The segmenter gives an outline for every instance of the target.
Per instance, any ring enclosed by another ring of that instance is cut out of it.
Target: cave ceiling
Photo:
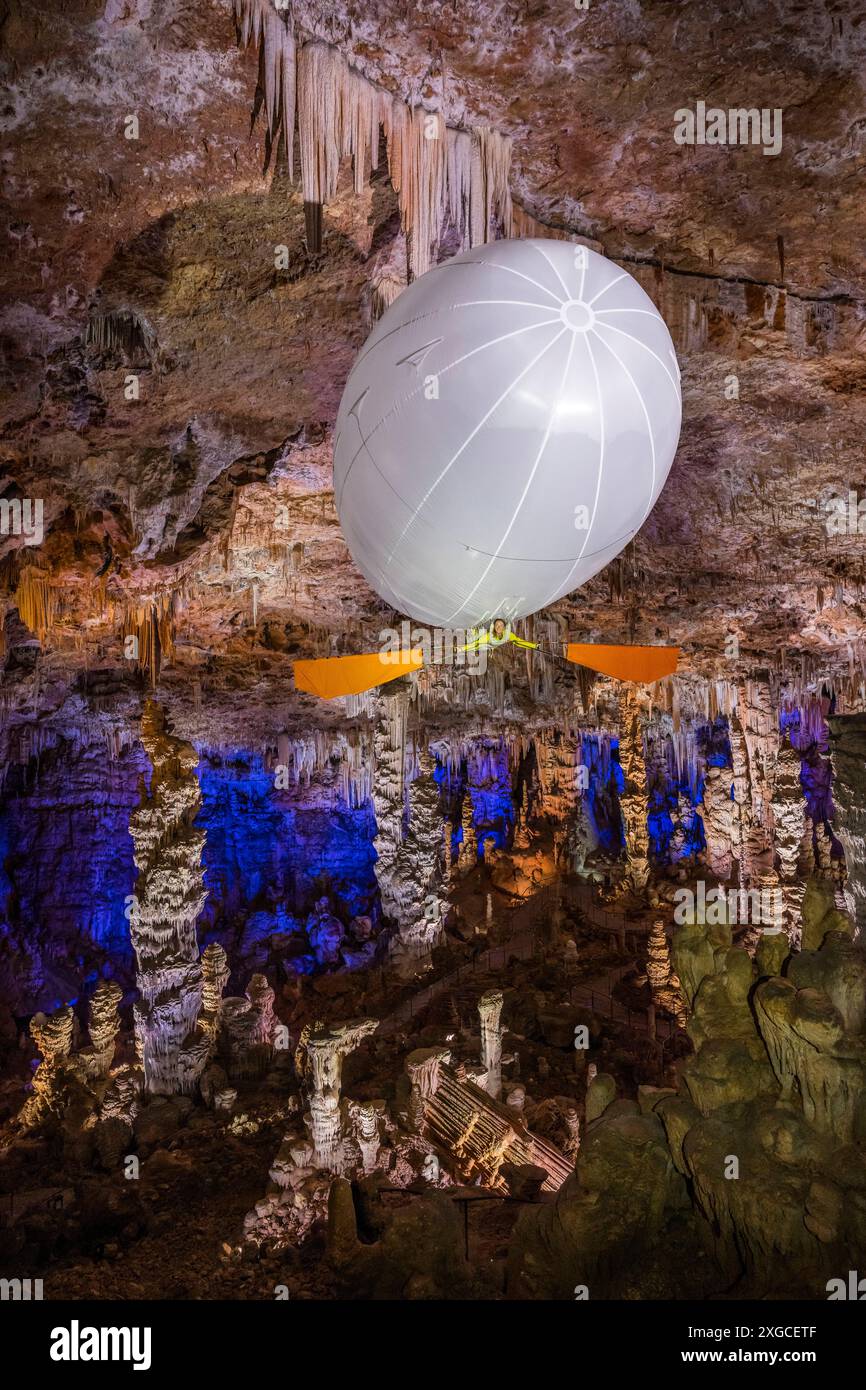
[[[175,0],[48,1],[37,9],[11,0],[0,6],[5,71],[0,395],[4,431],[2,496],[45,499],[42,545],[0,535],[6,641],[2,697],[7,725],[85,722],[96,713],[134,719],[149,680],[125,655],[124,638],[154,605],[170,603],[173,644],[164,651],[158,687],[181,735],[228,746],[266,740],[287,728],[338,727],[344,712],[292,691],[291,656],[356,650],[394,619],[355,569],[340,534],[331,487],[332,430],[345,378],[370,328],[376,275],[406,259],[398,199],[382,165],[357,193],[348,159],[324,216],[321,250],[309,249],[302,195],[265,131],[256,43],[242,47],[229,5]],[[361,4],[293,4],[296,38],[332,44],[362,76],[404,102],[438,112],[457,129],[488,127],[512,139],[510,183],[514,204],[554,235],[580,238],[635,273],[669,322],[682,372],[684,419],[680,448],[659,502],[627,553],[547,615],[576,639],[681,643],[683,688],[771,671],[781,683],[846,682],[848,708],[862,707],[866,534],[827,534],[828,498],[865,495],[863,174],[866,17],[859,5],[591,3],[412,3],[366,0]],[[697,103],[783,110],[785,139],[776,157],[758,147],[676,146],[673,113]],[[16,597],[28,566],[50,575],[52,615],[44,633],[25,626]],[[525,716],[533,705],[522,657],[500,654]],[[557,698],[577,700],[577,684],[556,677]],[[431,719],[451,717],[429,691]]]

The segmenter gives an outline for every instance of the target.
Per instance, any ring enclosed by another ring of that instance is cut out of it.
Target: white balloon
[[[631,275],[603,257],[573,243],[535,238],[481,245],[432,269],[404,290],[376,326],[350,372],[338,415],[334,456],[335,499],[342,529],[355,563],[375,590],[397,610],[427,624],[456,628],[533,613],[586,582],[617,555],[640,528],[660,494],[676,450],[681,422],[679,371],[669,332],[655,306]]]

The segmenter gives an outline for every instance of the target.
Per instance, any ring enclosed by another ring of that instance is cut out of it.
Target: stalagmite
[[[311,1073],[311,1089],[309,1114],[314,1166],[332,1172],[340,1172],[341,1124],[340,1101],[342,1065],[345,1055],[379,1027],[376,1019],[365,1019],[311,1033],[306,1044]]]
[[[792,946],[799,947],[802,934],[802,904],[806,886],[798,874],[798,865],[802,840],[806,821],[806,810],[800,775],[801,761],[799,753],[786,737],[776,760],[772,802],[773,825],[775,850],[779,860],[779,876],[785,911],[785,928]]]
[[[218,1039],[224,990],[228,981],[230,973],[224,948],[218,943],[211,943],[204,951],[201,958],[202,974],[202,1009],[199,1019],[199,1026],[207,1034],[211,1041],[211,1052],[215,1049]]]
[[[570,1106],[562,1112],[568,1134],[568,1138],[563,1145],[563,1151],[568,1159],[576,1159],[580,1146],[580,1125],[579,1116],[576,1108]]]
[[[657,919],[653,924],[647,940],[647,978],[652,992],[657,994],[670,983],[671,971],[670,954],[664,922]]]
[[[141,995],[134,1008],[137,1049],[147,1092],[165,1095],[192,1091],[208,1056],[209,1044],[206,1034],[196,1029],[202,998],[202,977],[195,926],[206,896],[202,858],[205,834],[192,825],[202,802],[195,770],[199,760],[192,745],[172,736],[167,730],[164,711],[151,700],[146,703],[142,718],[142,740],[153,767],[149,794],[143,787],[140,807],[131,815],[130,826],[138,875],[129,932],[136,957],[136,981]]]
[[[349,1100],[347,1109],[354,1139],[358,1146],[363,1172],[367,1174],[374,1172],[376,1168],[381,1145],[380,1138],[380,1113],[382,1102],[363,1103]]]
[[[219,1018],[227,1039],[230,1073],[233,1080],[247,1079],[259,1075],[267,1068],[272,1056],[275,1020],[274,1011],[274,992],[263,975],[253,974],[244,997],[229,997],[222,1000]]]
[[[503,1032],[500,1019],[503,1002],[503,993],[497,989],[484,994],[479,1001],[478,1006],[481,1024],[482,1063],[485,1071],[484,1088],[493,1099],[499,1099],[502,1087],[502,1044]]]
[[[64,1105],[64,1083],[72,1042],[74,1017],[72,1009],[66,1006],[47,1016],[37,1012],[30,1021],[30,1033],[42,1057],[32,1081],[32,1093],[19,1114],[16,1123],[19,1128],[26,1130],[39,1126],[53,1115],[61,1113]]]
[[[624,781],[623,789],[620,794],[620,807],[623,820],[627,866],[624,887],[638,897],[644,896],[649,879],[649,849],[647,780],[641,709],[638,696],[633,687],[628,687],[621,691],[619,699],[619,752]]]
[[[132,1068],[120,1068],[112,1077],[111,1083],[100,1105],[96,1127],[96,1142],[100,1160],[106,1169],[116,1168],[122,1156],[127,1150],[132,1140],[133,1126],[138,1109],[139,1081]]]
[[[96,987],[91,1000],[89,1021],[90,1047],[81,1051],[79,1057],[89,1077],[98,1078],[107,1076],[111,1069],[120,1022],[118,1009],[124,991],[115,981],[101,981]]]
[[[834,829],[844,849],[847,874],[844,890],[845,909],[855,921],[857,938],[861,937],[866,925],[866,714],[830,717],[833,776],[833,798],[835,805]]]

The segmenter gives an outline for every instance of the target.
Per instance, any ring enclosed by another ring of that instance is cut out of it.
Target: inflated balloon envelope
[[[652,302],[629,273],[581,245],[537,240],[505,240],[475,248],[434,268],[404,290],[378,323],[351,370],[338,414],[334,455],[335,503],[352,557],[373,588],[398,611],[433,626],[471,626],[500,617],[513,620],[537,611],[586,582],[620,552],[642,525],[662,489],[675,452],[681,423],[679,373],[668,329]]]
[[[511,621],[534,613],[581,586],[614,558],[638,531],[660,494],[676,450],[681,422],[679,371],[668,329],[652,302],[628,272],[581,245],[559,241],[514,239],[476,247],[437,266],[405,289],[378,322],[351,370],[338,414],[334,455],[335,503],[352,558],[376,592],[399,612],[433,626],[474,628],[501,618]],[[618,679],[656,680],[676,669],[676,650],[571,644],[563,655]],[[362,667],[344,668],[350,684],[362,679]],[[379,668],[377,684],[403,673]]]

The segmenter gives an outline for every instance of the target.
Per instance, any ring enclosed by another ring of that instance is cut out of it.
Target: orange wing
[[[294,662],[295,688],[327,700],[364,692],[421,668],[424,663],[421,649],[406,649],[395,652],[380,652],[320,659],[298,660]]]
[[[642,683],[652,683],[677,671],[680,648],[676,647],[582,644],[569,643],[565,647],[565,656],[570,661],[595,671],[621,680]]]

